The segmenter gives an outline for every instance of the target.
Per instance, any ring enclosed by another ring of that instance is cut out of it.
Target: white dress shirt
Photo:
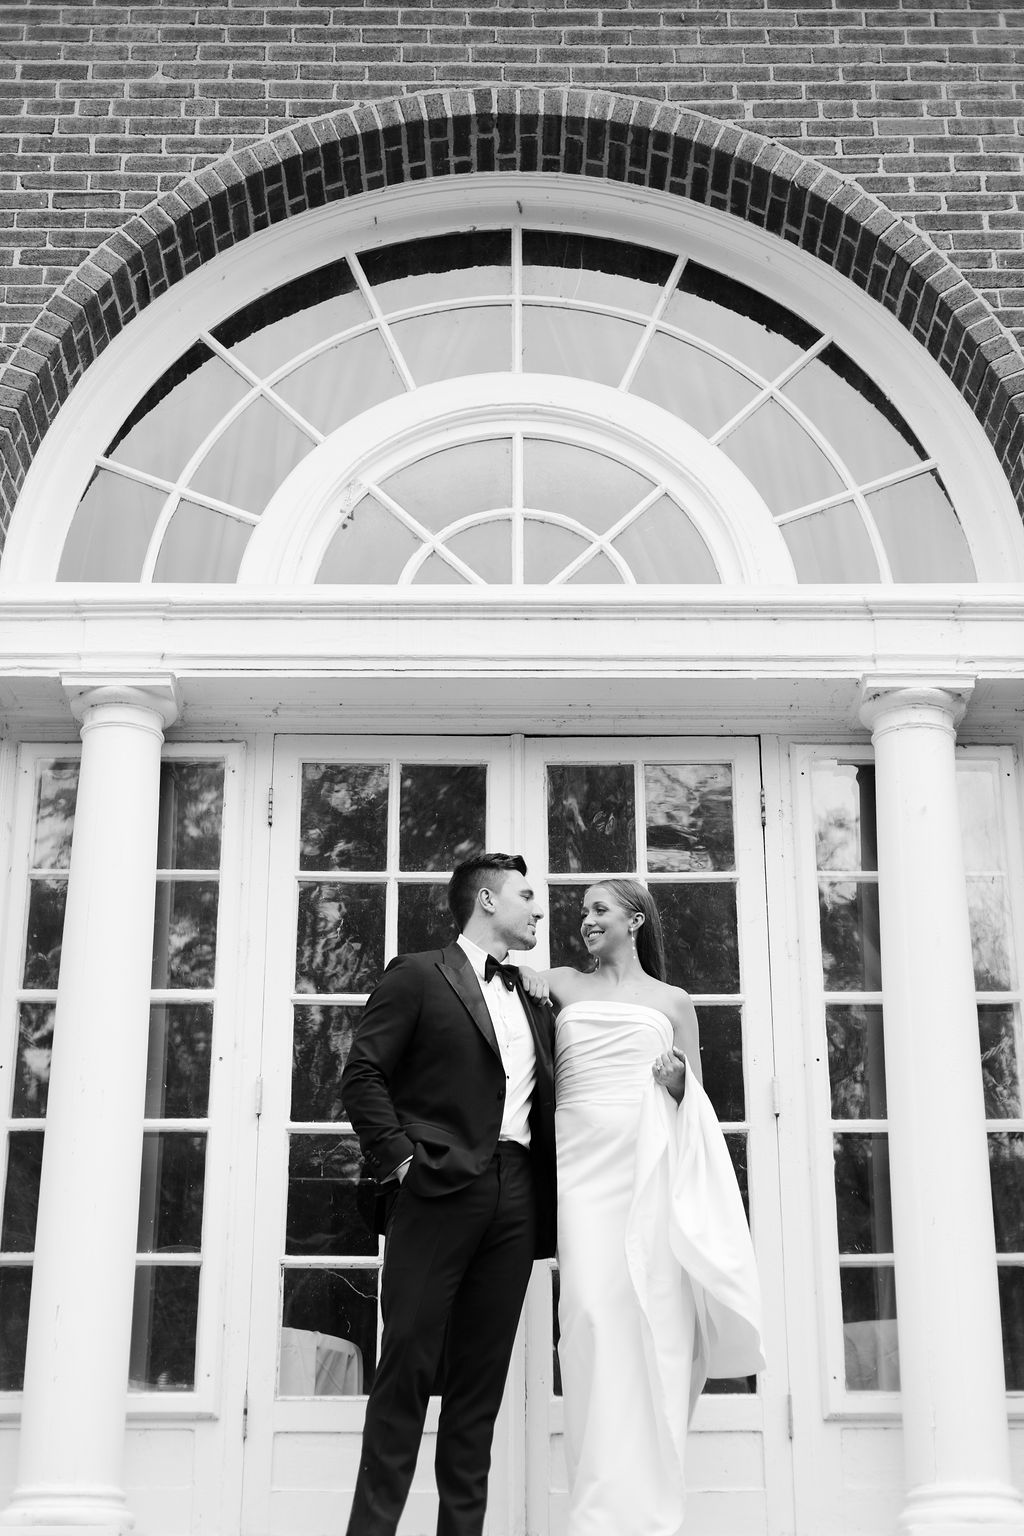
[[[493,1024],[506,1077],[506,1093],[499,1139],[517,1142],[526,1147],[530,1144],[529,1114],[536,1075],[536,1061],[533,1034],[518,992],[508,989],[497,974],[484,981],[487,952],[461,934],[456,941],[468,957],[477,977]]]

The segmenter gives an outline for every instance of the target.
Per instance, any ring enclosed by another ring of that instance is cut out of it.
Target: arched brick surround
[[[759,135],[696,113],[648,100],[580,90],[500,89],[425,93],[338,112],[297,125],[202,169],[117,230],[51,299],[0,379],[0,537],[5,533],[22,480],[52,419],[95,357],[151,300],[218,253],[263,228],[325,203],[412,180],[482,171],[546,172],[595,177],[656,189],[726,211],[797,245],[850,279],[885,306],[930,352],[970,405],[992,443],[1024,516],[1024,354],[962,274],[923,236],[846,178]]]

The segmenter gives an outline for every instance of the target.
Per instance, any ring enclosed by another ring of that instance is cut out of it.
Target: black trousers
[[[437,1536],[480,1536],[483,1524],[494,1422],[500,1403],[535,1249],[535,1205],[529,1152],[503,1142],[486,1170],[466,1188],[438,1198],[422,1198],[401,1185],[390,1218],[385,1243],[381,1297],[383,1328],[381,1356],[368,1400],[361,1458],[347,1536],[393,1536],[408,1496],[430,1393],[440,1364],[444,1375],[435,1460],[439,1508]]]

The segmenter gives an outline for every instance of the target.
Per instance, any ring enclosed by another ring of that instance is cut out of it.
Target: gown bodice
[[[651,1006],[618,1001],[586,1001],[571,1002],[558,1013],[555,1025],[555,1094],[557,1107],[587,1103],[628,1103],[638,1100],[651,1079],[651,1066],[655,1057],[672,1046],[672,1028],[665,1014]]]

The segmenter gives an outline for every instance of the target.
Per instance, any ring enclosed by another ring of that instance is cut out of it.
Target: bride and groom
[[[396,957],[367,1002],[342,1079],[343,1098],[377,1191],[376,1220],[386,1239],[380,1292],[384,1335],[370,1396],[347,1536],[392,1536],[413,1476],[429,1396],[440,1376],[441,1394],[435,1461],[439,1508],[437,1536],[479,1536],[483,1526],[492,1435],[533,1259],[558,1255],[561,1281],[559,1313],[566,1450],[570,1476],[569,1536],[677,1536],[684,1516],[683,1452],[688,1419],[706,1377],[751,1375],[761,1364],[756,1274],[741,1203],[725,1144],[701,1085],[696,1016],[686,993],[666,984],[660,922],[651,896],[637,881],[607,878],[586,890],[580,928],[596,969],[559,968],[526,983],[507,953],[533,949],[541,913],[522,857],[487,853],[456,866],[447,895],[460,937],[442,950]]]

